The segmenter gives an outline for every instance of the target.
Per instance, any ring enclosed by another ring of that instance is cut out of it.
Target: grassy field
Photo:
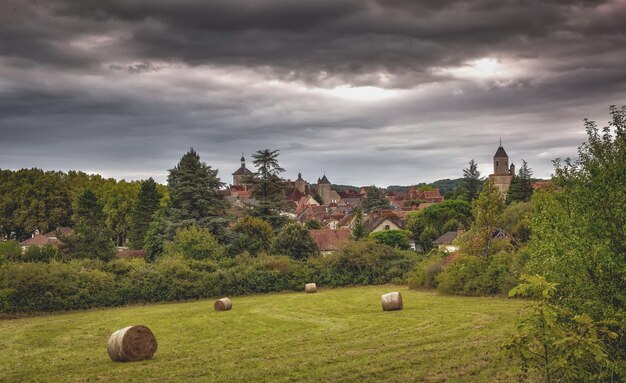
[[[514,374],[507,360],[500,355],[499,347],[507,335],[513,331],[515,321],[523,311],[525,302],[496,298],[473,298],[441,296],[434,293],[412,291],[399,286],[373,286],[367,287],[320,290],[317,294],[289,293],[233,297],[233,311],[214,312],[212,300],[97,310],[0,321],[0,382],[153,382],[228,381],[247,382],[280,381],[335,382],[339,381],[434,382],[514,382]],[[108,358],[106,347],[108,337],[115,330],[133,324],[146,324],[155,334],[159,343],[155,357],[147,362],[115,363]],[[380,295],[391,291],[402,291],[405,310],[392,312],[381,312]]]

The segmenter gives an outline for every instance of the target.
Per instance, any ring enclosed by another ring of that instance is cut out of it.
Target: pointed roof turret
[[[500,145],[497,150],[494,156],[494,158],[508,157],[507,153],[506,152],[502,146]]]
[[[302,173],[298,173],[298,177],[296,181],[303,181],[301,174]]]
[[[317,183],[322,184],[331,184],[327,177],[325,176],[327,175],[323,175],[322,179]]]

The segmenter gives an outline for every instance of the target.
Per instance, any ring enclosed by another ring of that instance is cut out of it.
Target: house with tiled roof
[[[24,252],[28,247],[35,246],[41,247],[47,245],[59,246],[61,242],[60,237],[70,235],[74,233],[73,229],[66,227],[61,227],[56,230],[43,234],[37,234],[19,244]]]
[[[322,253],[325,254],[331,253],[337,250],[351,239],[351,230],[347,229],[332,230],[328,229],[321,229],[319,230],[309,230],[309,234],[314,241],[317,245]]]
[[[437,246],[439,250],[448,252],[452,252],[456,251],[460,248],[453,244],[454,240],[463,232],[459,230],[460,231],[449,231],[445,233],[436,239],[433,244]]]

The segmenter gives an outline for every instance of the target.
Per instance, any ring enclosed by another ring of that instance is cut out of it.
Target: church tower
[[[318,180],[318,193],[324,202],[324,204],[327,204],[331,202],[331,184],[327,177],[324,174],[322,178]]]
[[[493,180],[494,184],[503,195],[506,195],[509,189],[511,181],[515,173],[515,167],[512,163],[509,167],[509,158],[505,150],[502,145],[502,141],[500,139],[500,144],[493,158],[493,162],[494,172],[489,177]]]
[[[242,156],[240,160],[241,165],[239,169],[232,173],[233,179],[233,185],[236,186],[244,185],[245,183],[245,179],[253,174],[251,171],[246,168],[245,163],[245,158],[242,153]]]
[[[295,186],[301,194],[305,195],[306,184],[301,175],[301,173],[298,173],[298,177],[296,181],[295,182]]]

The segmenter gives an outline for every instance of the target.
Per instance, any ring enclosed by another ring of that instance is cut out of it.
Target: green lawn
[[[279,381],[334,382],[338,381],[435,382],[476,382],[515,381],[509,362],[500,355],[499,348],[506,336],[513,331],[515,321],[523,311],[525,302],[498,298],[473,298],[440,296],[435,293],[419,292],[396,286],[372,286],[367,287],[320,290],[317,294],[289,293],[234,297],[232,311],[214,312],[213,300],[95,310],[21,319],[0,321],[0,382],[155,382],[228,381],[238,382]],[[133,324],[144,324],[154,332],[159,344],[154,358],[145,362],[115,363],[108,358],[106,347],[108,336],[116,330]],[[380,294],[399,290],[403,293],[404,311],[382,312],[380,305]]]

